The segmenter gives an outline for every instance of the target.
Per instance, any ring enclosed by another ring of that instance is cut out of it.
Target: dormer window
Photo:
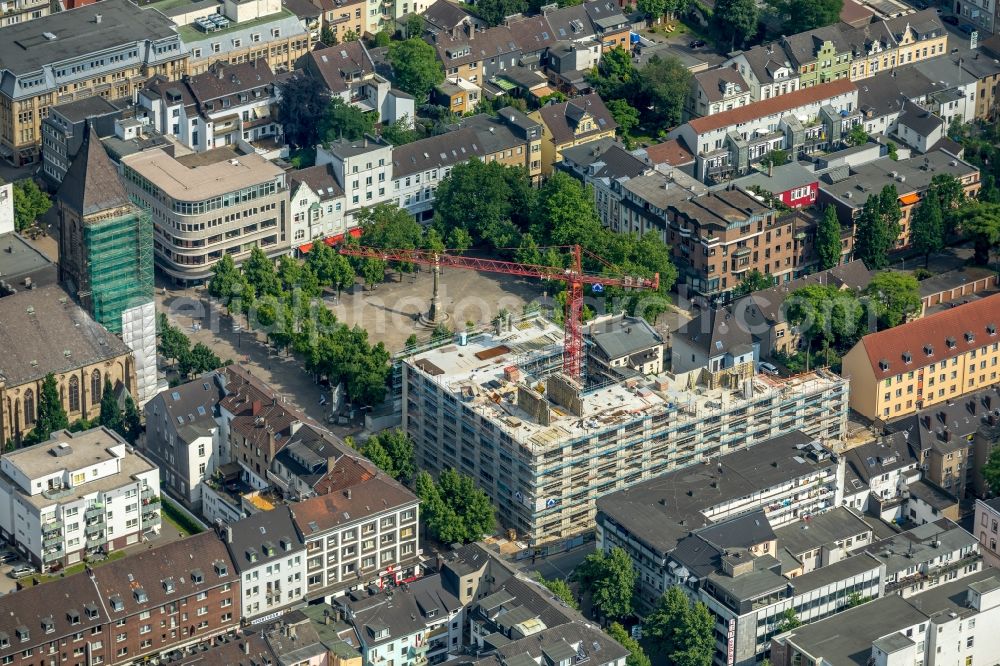
[[[84,607],[84,611],[88,619],[94,619],[98,618],[99,614],[99,610],[95,604],[86,604]]]
[[[191,572],[191,578],[193,583],[198,584],[202,583],[204,580],[203,572],[199,569],[196,569]]]
[[[257,561],[258,557],[258,554],[255,548],[248,548],[245,553],[248,561],[252,563]]]
[[[15,632],[20,642],[27,642],[30,638],[30,633],[29,628],[23,625],[19,625],[15,630]]]
[[[946,340],[947,347],[950,349],[955,349],[957,345],[957,343],[956,339],[952,337],[948,337]]]
[[[148,596],[145,592],[143,588],[139,587],[134,590],[133,595],[137,603],[143,604],[148,602]]]
[[[975,338],[973,331],[969,331],[964,334],[965,340],[968,344],[974,342]]]
[[[221,577],[228,575],[228,567],[222,560],[217,560],[214,564],[214,569],[216,574]]]
[[[889,364],[888,360],[882,358],[879,362],[879,366],[880,370],[885,371],[889,370]]]
[[[124,603],[122,598],[118,595],[114,595],[109,598],[109,602],[112,610],[116,612],[120,612],[124,610]]]
[[[80,615],[78,611],[74,609],[67,610],[67,618],[70,624],[73,625],[79,624],[81,620]]]
[[[44,633],[48,634],[54,632],[54,621],[52,617],[46,617],[41,619],[41,626]]]
[[[996,334],[996,325],[991,323],[986,326],[986,331],[989,336],[995,336]]]
[[[173,593],[175,589],[175,584],[173,578],[167,578],[162,581],[162,585],[164,590],[167,594]]]
[[[905,364],[909,364],[912,362],[912,358],[910,352],[903,352],[902,357],[903,361]]]
[[[928,357],[933,356],[934,352],[932,344],[928,344],[924,346],[924,351],[925,353]]]

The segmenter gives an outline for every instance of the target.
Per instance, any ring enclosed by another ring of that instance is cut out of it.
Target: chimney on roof
[[[98,13],[96,15],[95,13],[94,22],[99,25],[102,21],[102,14]]]
[[[260,400],[254,400],[251,408],[253,416],[257,416],[260,412],[262,408],[262,404]]]
[[[249,656],[250,645],[249,647],[249,643],[246,639],[242,645],[244,654]]]
[[[217,68],[217,76],[219,80],[225,79],[224,78],[225,72],[225,68],[221,65],[220,64]]]
[[[348,487],[344,492],[344,494],[347,499],[351,499],[352,497],[352,490]]]
[[[476,31],[475,26],[471,24],[466,24],[466,32],[470,40],[474,39],[474,36]]]
[[[774,160],[772,158],[770,161],[769,159],[768,173],[768,177],[771,178],[773,177]]]
[[[226,542],[231,545],[233,541],[233,534],[231,525],[226,525],[225,529],[226,537]]]

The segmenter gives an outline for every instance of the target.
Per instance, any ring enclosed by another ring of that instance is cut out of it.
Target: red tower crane
[[[381,249],[357,246],[342,245],[339,252],[344,255],[433,266],[434,270],[434,288],[429,319],[435,322],[440,314],[440,305],[438,301],[438,277],[441,266],[562,281],[566,283],[568,291],[565,308],[565,339],[563,359],[563,371],[572,378],[579,379],[583,343],[581,324],[584,285],[614,286],[632,289],[659,289],[659,273],[650,278],[629,276],[599,275],[584,273],[582,267],[582,248],[578,245],[568,246],[571,254],[571,264],[569,268],[548,266],[462,256],[417,249]],[[594,258],[610,267],[609,263],[588,252]]]

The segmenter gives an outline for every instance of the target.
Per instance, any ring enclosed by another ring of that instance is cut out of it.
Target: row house
[[[800,87],[800,80],[797,68],[793,66],[780,44],[772,43],[765,45],[758,45],[744,51],[738,51],[723,64],[724,67],[734,67],[748,84],[752,100],[760,101],[794,92]]]
[[[315,0],[321,11],[320,21],[322,29],[328,30],[335,39],[335,44],[343,44],[351,41],[352,37],[356,39],[368,31],[368,25],[367,10],[368,0]]]
[[[161,77],[153,78],[138,95],[139,115],[144,118],[161,134],[175,137],[182,143],[198,153],[220,146],[255,144],[264,140],[279,141],[282,129],[276,118],[275,109],[278,99],[275,77],[266,60],[261,59],[235,65],[218,62],[211,65],[206,72],[174,81]]]
[[[246,621],[257,623],[277,616],[282,611],[305,600],[305,547],[297,531],[288,506],[280,506],[270,510],[257,513],[225,526],[222,530],[227,548],[237,573],[241,577],[239,615]]]
[[[918,205],[928,190],[934,177],[938,175],[948,175],[957,179],[967,197],[976,197],[981,186],[979,170],[971,164],[943,150],[933,150],[925,154],[905,159],[896,160],[886,157],[844,169],[831,170],[821,176],[817,201],[823,206],[835,205],[842,227],[854,230],[868,197],[879,194],[885,186],[890,185],[896,187],[901,212],[900,231],[895,244],[896,249],[907,247],[911,241],[911,219]],[[906,122],[901,115],[900,123]]]
[[[562,150],[601,139],[614,137],[618,126],[604,102],[599,95],[593,93],[559,103],[551,103],[529,114],[531,118],[542,125],[543,135],[541,146],[542,172],[546,177],[552,174],[556,164],[562,161]]]
[[[585,185],[593,188],[595,202],[598,214],[603,226],[618,231],[622,230],[621,217],[622,185],[629,180],[652,172],[652,168],[641,160],[625,150],[623,146],[609,137],[592,142],[563,150],[563,160],[556,166],[561,170],[575,177]]]
[[[344,191],[334,176],[329,164],[289,171],[291,234],[292,246],[302,252],[308,252],[313,242],[323,240],[332,243],[342,239],[347,231],[344,214]]]
[[[432,209],[435,189],[454,165],[478,158],[485,163],[498,162],[505,165],[523,168],[532,182],[538,182],[542,172],[542,127],[538,122],[512,107],[505,107],[492,116],[481,114],[459,120],[454,129],[446,133],[393,148],[392,153],[392,192],[398,205],[421,220],[429,220],[433,214]]]
[[[325,494],[303,500],[290,506],[294,523],[305,544],[305,578],[304,593],[311,599],[332,597],[350,589],[363,589],[371,585],[382,587],[410,581],[419,576],[419,499],[409,490],[367,462],[369,473],[364,480],[349,484],[333,484]]]
[[[708,70],[694,74],[692,78],[692,89],[687,108],[688,117],[700,117],[734,109],[751,103],[752,97],[750,86],[735,66],[726,66]]]
[[[694,118],[669,133],[668,138],[682,140],[697,156],[695,177],[707,181],[716,181],[747,173],[749,166],[770,152],[779,149],[795,153],[810,153],[838,144],[854,125],[862,121],[857,109],[857,87],[847,77],[819,84],[780,96],[701,118]]]
[[[851,407],[870,419],[888,419],[909,415],[926,407],[950,401],[996,384],[1000,376],[1000,340],[997,333],[997,312],[1000,296],[994,295],[903,324],[894,328],[865,335],[844,357],[842,374],[851,380]]]
[[[376,73],[374,63],[362,40],[355,40],[308,53],[304,61],[305,71],[328,90],[332,96],[340,99],[345,103],[366,112],[375,113],[379,122],[386,124],[402,121],[408,127],[412,127],[415,115],[414,98],[406,93],[392,87],[388,80]]]
[[[234,632],[239,626],[239,617],[232,610],[239,597],[239,582],[225,547],[214,533],[208,532],[146,550],[45,585],[29,587],[3,597],[0,625],[0,662],[20,666],[32,664],[130,664]]]

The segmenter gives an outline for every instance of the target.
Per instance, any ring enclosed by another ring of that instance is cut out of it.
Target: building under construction
[[[584,377],[578,382],[562,374],[563,330],[540,316],[500,323],[493,332],[458,338],[456,343],[415,353],[402,361],[402,423],[415,442],[418,464],[433,471],[451,467],[474,478],[493,500],[505,525],[540,549],[559,549],[594,528],[597,497],[667,472],[708,461],[796,429],[821,439],[839,439],[845,433],[848,408],[848,382],[824,370],[788,378],[755,375],[751,364],[745,373],[726,372],[733,381],[706,381],[706,369],[674,374],[662,370],[662,353],[637,322],[611,322],[611,328],[592,328],[587,335]],[[599,381],[587,381],[587,365],[603,374]]]
[[[127,195],[115,167],[88,124],[81,146],[57,193],[60,228],[60,279],[88,312],[107,329],[119,335],[134,353],[137,402],[142,403],[156,393],[156,380],[153,231],[149,213],[132,202]]]

